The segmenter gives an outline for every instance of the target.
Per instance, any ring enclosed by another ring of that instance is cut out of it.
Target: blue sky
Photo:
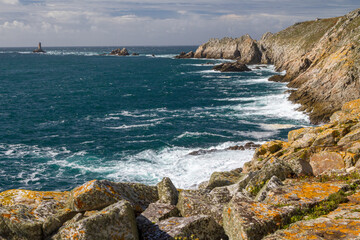
[[[177,1],[169,0],[141,0],[137,1],[107,0],[98,1],[94,0],[0,0],[0,47],[23,46],[35,46],[39,40],[46,46],[119,46],[142,45],[198,45],[214,37],[219,38],[227,36],[232,37],[238,37],[247,33],[257,39],[267,31],[276,32],[297,22],[314,19],[318,17],[323,18],[343,15],[360,7],[359,0],[304,0],[300,1],[288,0],[184,0]]]

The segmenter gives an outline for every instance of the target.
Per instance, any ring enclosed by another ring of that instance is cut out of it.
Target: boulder
[[[9,190],[0,193],[0,236],[4,237],[7,239],[43,239],[43,235],[47,236],[53,231],[54,231],[66,221],[75,215],[76,213],[66,208],[70,193],[68,192],[42,192],[17,189],[15,190]],[[47,226],[47,222],[51,223],[51,219],[56,216],[60,216],[57,219],[58,223],[55,227],[43,230],[43,226]],[[60,212],[66,212],[63,214]]]
[[[143,232],[142,239],[147,240],[164,240],[187,239],[202,239],[213,240],[228,239],[224,232],[224,230],[212,217],[203,215],[197,215],[199,216],[181,217],[173,217],[162,221],[157,224],[153,224],[152,227],[148,228],[146,232]]]
[[[52,237],[53,240],[70,239],[88,240],[109,239],[122,239],[135,240],[139,239],[137,229],[134,212],[128,202],[122,200],[102,210],[89,214],[90,216],[86,217],[86,214],[77,216],[77,219],[72,220],[61,228],[57,234]]]
[[[324,216],[315,219],[299,221],[293,224],[287,229],[278,231],[271,235],[265,237],[264,239],[269,240],[309,239],[344,239],[357,239],[360,234],[360,215],[359,208],[360,210],[359,193],[347,198],[350,200],[348,203],[342,204],[335,210]]]
[[[159,201],[160,203],[164,203],[172,205],[176,205],[178,200],[178,191],[170,179],[170,178],[165,177],[162,181],[157,184],[157,188],[159,197]]]
[[[341,145],[339,146],[345,145],[352,142],[360,140],[360,129],[355,129],[357,130],[352,131],[339,140],[338,145]]]
[[[345,164],[343,159],[341,155],[339,153],[335,152],[330,152],[325,151],[312,155],[310,158],[310,164],[312,168],[313,174],[316,176],[330,170],[339,169],[339,170],[345,168]]]
[[[89,182],[88,182],[83,185],[73,189],[71,193],[70,204],[71,209],[75,211],[86,211],[97,210],[108,206],[118,201],[122,200],[126,200],[132,205],[133,209],[137,212],[141,212],[145,210],[149,204],[158,200],[158,195],[157,188],[152,186],[148,186],[143,184],[133,183],[117,183],[106,180],[94,180]]]
[[[125,48],[122,49],[118,48],[119,49],[112,50],[110,54],[110,55],[123,56],[128,56],[129,54],[128,50]]]
[[[221,197],[214,198],[215,192],[212,196],[205,192],[197,190],[182,190],[179,195],[179,200],[177,206],[182,216],[185,217],[201,215],[207,215],[212,216],[217,223],[222,224],[222,215],[223,203],[222,199],[225,199]],[[222,202],[215,202],[219,200]]]
[[[267,163],[263,167],[253,178],[251,178],[245,189],[250,195],[254,197],[258,194],[261,189],[267,182],[269,180],[274,176],[278,178],[283,181],[284,180],[292,175],[293,173],[292,169],[286,164],[283,162],[278,160],[276,161]]]
[[[218,65],[214,66],[213,69],[221,72],[238,72],[251,71],[245,64],[240,61],[235,61],[237,62],[229,63],[225,63]]]
[[[227,236],[231,239],[257,240],[272,232],[276,231],[295,210],[294,208],[289,206],[281,208],[274,206],[246,199],[241,193],[237,193],[223,211],[223,225]]]
[[[319,147],[325,147],[334,146],[339,139],[338,139],[340,135],[339,131],[336,129],[328,129],[318,134],[315,140],[312,145],[312,146]]]
[[[137,217],[138,226],[142,224],[138,224],[145,221],[149,221],[153,223],[157,223],[168,218],[173,217],[179,217],[180,215],[179,210],[175,207],[177,206],[157,202],[155,203],[151,203],[145,211],[141,213],[141,215]]]
[[[259,192],[255,198],[255,201],[262,202],[260,201],[264,201],[268,194],[271,190],[274,190],[284,185],[280,179],[278,177],[274,176],[262,187],[262,188]]]
[[[241,168],[238,168],[231,171],[221,172],[214,172],[211,176],[209,181],[205,189],[210,190],[214,189],[215,187],[219,187],[224,186],[231,185],[237,182],[243,176]]]

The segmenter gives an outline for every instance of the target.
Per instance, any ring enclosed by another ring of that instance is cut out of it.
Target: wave
[[[300,120],[307,122],[309,122],[309,117],[304,113],[296,110],[301,106],[298,104],[294,104],[288,100],[289,94],[285,93],[287,94],[271,95],[259,97],[254,97],[244,98],[244,100],[252,101],[251,103],[241,104],[231,107],[234,111],[239,111],[246,115],[256,115],[264,117],[264,116],[268,117],[277,118],[289,119]]]
[[[155,55],[149,54],[144,55],[147,57],[160,58],[173,58],[177,55],[179,54],[158,54],[160,55],[154,54]]]
[[[175,139],[192,138],[198,138],[202,136],[211,136],[224,138],[228,138],[228,137],[223,135],[211,133],[205,132],[185,132],[180,135],[176,137],[175,138]]]
[[[145,128],[157,125],[155,124],[146,124],[130,125],[125,125],[124,123],[124,125],[116,127],[106,127],[104,128],[116,130],[123,129],[141,128]]]

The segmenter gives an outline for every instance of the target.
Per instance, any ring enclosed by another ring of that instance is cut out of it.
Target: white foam
[[[155,124],[146,124],[130,125],[125,125],[124,123],[124,125],[116,127],[105,127],[105,128],[117,130],[120,129],[125,129],[140,128],[144,128],[148,127],[155,126]]]
[[[154,54],[155,55],[149,54],[144,55],[147,57],[160,58],[173,58],[178,54],[158,54],[160,55]]]
[[[227,137],[227,136],[205,132],[187,132],[187,131],[183,133],[175,138],[175,139],[190,138],[194,138],[204,136],[210,136],[223,137]]]
[[[128,161],[123,161],[117,162],[112,168],[116,171],[106,176],[117,181],[140,181],[149,184],[155,184],[161,180],[165,176],[170,177],[176,186],[180,188],[191,188],[204,181],[208,180],[211,174],[215,171],[226,171],[241,167],[246,162],[251,160],[253,154],[253,150],[237,151],[217,151],[202,155],[193,156],[188,154],[199,149],[193,149],[176,147],[174,148],[166,148],[159,151],[147,150],[128,158]],[[206,150],[215,149],[222,150],[230,146],[241,144],[242,143],[227,142],[214,147],[209,148]]]
[[[241,104],[231,107],[234,111],[239,111],[243,114],[250,115],[255,115],[271,117],[299,120],[309,122],[309,117],[304,113],[296,110],[301,106],[299,104],[295,104],[291,103],[288,99],[289,94],[270,95],[259,97],[251,97],[246,99],[253,102],[249,103]]]

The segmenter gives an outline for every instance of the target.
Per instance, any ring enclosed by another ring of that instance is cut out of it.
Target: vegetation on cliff
[[[199,47],[195,53],[195,58],[220,58],[237,59],[246,64],[267,63],[275,64],[278,71],[286,71],[286,75],[283,80],[289,82],[289,87],[298,89],[292,92],[290,99],[303,105],[300,110],[308,112],[313,123],[327,122],[332,113],[340,109],[342,105],[346,102],[360,98],[359,66],[360,56],[360,8],[344,16],[326,19],[320,19],[298,23],[286,29],[275,34],[265,33],[259,42],[246,35],[236,39],[226,38],[221,40],[213,39]]]

